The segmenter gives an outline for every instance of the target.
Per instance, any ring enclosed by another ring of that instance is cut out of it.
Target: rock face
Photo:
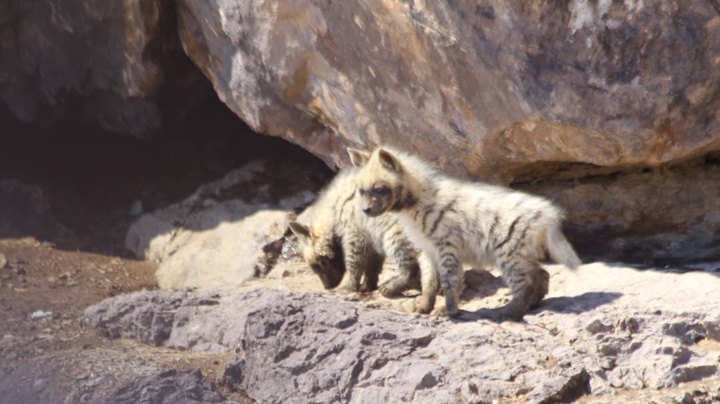
[[[567,221],[574,229],[588,234],[603,235],[632,234],[645,236],[664,232],[680,234],[717,235],[720,228],[720,212],[715,206],[720,193],[720,165],[698,160],[681,166],[658,169],[630,170],[610,176],[595,176],[578,181],[571,179],[548,181],[536,181],[518,184],[517,188],[533,193],[543,195],[559,202],[567,211]],[[684,256],[692,258],[692,253]]]
[[[661,397],[668,389],[689,382],[719,377],[720,307],[715,297],[720,293],[716,275],[696,273],[682,275],[594,264],[583,266],[575,273],[549,266],[553,282],[550,295],[541,308],[526,316],[526,323],[495,323],[472,319],[477,309],[496,302],[488,297],[463,302],[466,314],[458,321],[390,311],[381,299],[350,303],[344,295],[260,288],[142,292],[108,299],[86,310],[83,322],[112,338],[131,337],[152,345],[164,344],[175,349],[216,353],[233,351],[237,354],[225,364],[224,382],[245,392],[258,402],[488,402],[494,400],[525,400],[532,403],[568,401],[589,394],[597,400],[619,400],[613,395],[644,388],[657,389]],[[703,391],[709,398],[720,392]]]
[[[712,2],[684,2],[677,0],[649,2],[620,2],[576,0],[568,2],[518,2],[464,1],[448,3],[419,0],[403,2],[366,1],[326,2],[307,0],[283,0],[232,2],[218,1],[178,1],[179,32],[186,52],[210,79],[222,100],[255,130],[288,138],[334,164],[345,165],[344,145],[371,145],[385,142],[404,147],[440,163],[456,174],[478,176],[508,182],[552,163],[577,163],[614,167],[658,164],[700,155],[720,147],[720,29],[720,18]]]
[[[197,92],[190,98],[179,99],[176,91],[172,100],[160,100],[175,91],[166,89],[169,81],[176,88],[188,90],[202,84],[197,73],[183,56],[177,38],[174,11],[171,0],[135,0],[119,2],[76,1],[71,3],[55,0],[28,2],[21,0],[8,0],[0,4],[0,99],[20,120],[49,124],[71,112],[98,123],[107,130],[141,136],[170,123],[164,121],[167,116],[175,117],[202,94]]]
[[[314,195],[311,191],[323,182],[309,178],[319,173],[299,164],[290,162],[271,167],[264,161],[256,161],[228,174],[220,180],[200,187],[194,194],[183,201],[142,216],[130,226],[125,243],[126,247],[139,258],[152,260],[159,263],[156,277],[160,288],[203,287],[215,287],[240,284],[253,277],[268,274],[281,254],[288,223],[296,212],[308,204]]]
[[[208,78],[220,99],[254,130],[291,140],[324,159],[330,167],[347,165],[344,147],[388,143],[419,153],[453,174],[508,184],[530,182],[548,176],[551,180],[606,177],[613,182],[615,173],[707,156],[720,149],[720,9],[713,1],[660,0],[655,2],[574,0],[499,3],[492,1],[362,1],[326,2],[314,0],[175,1],[74,2],[9,0],[0,5],[0,101],[21,120],[48,123],[69,114],[97,121],[107,130],[148,137],[156,130],[182,124],[183,116],[210,90],[202,75]],[[642,203],[656,195],[645,186],[617,195],[604,195],[592,187],[561,192],[573,227],[594,231],[607,216],[606,229],[621,230],[642,228],[642,232],[678,231],[699,234],[715,234],[720,225],[711,208],[668,202],[670,210],[683,213],[666,224],[666,205]],[[701,190],[680,182],[678,192],[693,200],[715,195],[716,156],[694,181]],[[673,177],[655,183],[675,187]]]
[[[5,404],[38,402],[49,403],[194,403],[231,403],[215,390],[212,384],[205,379],[199,371],[162,371],[137,355],[101,349],[94,349],[83,351],[64,351],[32,360],[14,369],[0,380],[0,403]]]

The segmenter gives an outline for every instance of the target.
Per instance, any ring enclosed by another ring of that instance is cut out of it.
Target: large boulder
[[[183,54],[177,38],[176,21],[171,0],[79,1],[44,0],[38,1],[11,0],[0,3],[0,103],[5,104],[15,117],[27,122],[50,124],[70,113],[98,123],[106,129],[115,132],[144,136],[167,124],[166,119],[174,120],[203,94],[196,92],[190,97],[180,97],[181,91],[166,91],[168,82],[175,88],[196,90],[203,87],[201,77]]]
[[[212,82],[221,99],[255,130],[287,138],[324,158],[330,165],[346,165],[347,159],[341,148],[346,145],[372,145],[385,142],[403,147],[435,161],[454,173],[510,182],[539,169],[557,169],[557,163],[581,163],[581,173],[593,172],[594,166],[623,167],[634,165],[652,166],[703,154],[720,148],[720,17],[711,2],[670,0],[647,2],[622,2],[575,0],[569,2],[421,1],[388,2],[379,0],[331,2],[312,0],[226,1],[178,1],[179,32],[186,52]]]

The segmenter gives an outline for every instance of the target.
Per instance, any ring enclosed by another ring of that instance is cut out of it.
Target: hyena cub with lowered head
[[[436,278],[429,278],[421,285],[418,251],[406,237],[401,226],[394,217],[388,215],[375,218],[362,214],[357,208],[358,203],[355,189],[358,169],[351,167],[339,172],[310,208],[310,225],[292,221],[289,226],[298,238],[304,258],[322,281],[325,288],[330,289],[336,287],[343,291],[370,291],[378,288],[378,276],[387,255],[395,258],[399,274],[380,287],[380,291],[384,296],[391,297],[398,296],[407,289],[422,289],[423,293],[421,300],[428,300],[424,296],[430,294],[434,297],[439,289]],[[415,311],[429,312],[432,308],[429,303],[419,304]]]
[[[426,252],[437,268],[446,303],[444,310],[437,314],[458,315],[458,284],[462,278],[462,263],[481,266],[498,265],[513,296],[508,304],[492,312],[490,317],[496,320],[521,320],[527,311],[537,306],[549,290],[549,275],[539,264],[547,252],[553,260],[574,269],[582,263],[561,232],[562,211],[546,199],[494,185],[461,181],[445,175],[421,159],[388,147],[380,147],[371,152],[348,149],[353,164],[361,169],[357,176],[357,188],[362,212],[371,217],[382,217],[385,212],[392,212],[405,227],[409,238]]]

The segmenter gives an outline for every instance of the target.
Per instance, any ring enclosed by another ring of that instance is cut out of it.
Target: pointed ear
[[[378,152],[378,156],[383,166],[388,169],[397,173],[402,173],[402,167],[400,162],[395,155],[388,151],[384,149],[380,149]]]
[[[354,166],[359,168],[365,165],[369,159],[371,153],[354,148],[348,147],[347,150],[353,165]]]
[[[311,235],[309,227],[300,223],[295,221],[291,221],[288,225],[291,230],[298,238],[303,240],[310,239]]]

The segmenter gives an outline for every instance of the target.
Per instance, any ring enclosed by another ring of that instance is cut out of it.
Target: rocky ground
[[[12,180],[0,180],[0,325],[0,403],[37,402],[289,402],[463,402],[708,403],[720,401],[720,275],[715,241],[705,238],[671,236],[603,240],[577,235],[572,238],[587,263],[574,272],[550,264],[551,292],[544,304],[521,323],[496,324],[482,319],[476,313],[506,303],[509,294],[494,270],[468,270],[461,317],[451,320],[406,313],[416,291],[398,299],[385,299],[376,294],[348,295],[326,291],[307,267],[294,259],[293,245],[282,225],[306,204],[329,173],[311,160],[244,160],[216,170],[175,159],[197,174],[191,182],[172,182],[181,167],[164,175],[107,183],[108,175],[98,175],[94,186],[72,189],[58,181],[45,181],[15,172]],[[171,290],[159,290],[156,285],[155,271],[176,282]],[[392,265],[388,265],[381,279],[392,276]]]

